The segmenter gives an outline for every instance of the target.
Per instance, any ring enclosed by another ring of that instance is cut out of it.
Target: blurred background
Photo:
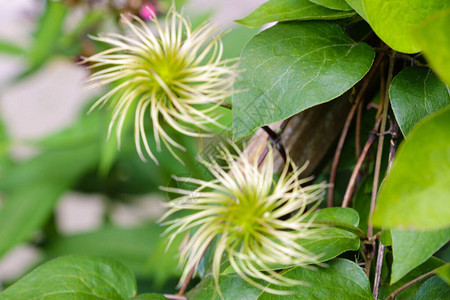
[[[208,175],[195,159],[199,152],[206,151],[208,142],[181,136],[177,137],[189,151],[180,154],[186,165],[182,165],[164,151],[158,153],[159,167],[151,161],[145,163],[139,160],[134,145],[131,125],[124,131],[121,150],[117,151],[116,140],[105,138],[111,112],[105,109],[87,114],[87,110],[104,91],[100,90],[87,90],[84,83],[90,71],[79,63],[81,56],[89,56],[104,49],[105,45],[100,44],[87,37],[103,32],[127,32],[120,22],[120,13],[129,12],[145,18],[145,8],[149,7],[157,12],[158,17],[163,17],[173,0],[77,0],[55,1],[33,0],[0,0],[0,291],[38,265],[57,256],[80,253],[102,255],[118,259],[132,269],[138,278],[138,293],[150,291],[169,293],[173,292],[181,270],[177,266],[177,243],[165,254],[166,238],[161,238],[162,228],[155,222],[164,210],[162,203],[168,200],[168,195],[160,191],[159,186],[172,186],[180,184],[171,179],[171,174],[204,178]],[[176,6],[183,9],[194,25],[210,19],[225,29],[231,29],[223,38],[226,58],[238,57],[244,45],[257,32],[238,25],[232,21],[244,17],[265,0],[177,0]],[[223,124],[231,127],[231,113],[224,110]],[[218,135],[226,137],[229,133],[217,130]]]

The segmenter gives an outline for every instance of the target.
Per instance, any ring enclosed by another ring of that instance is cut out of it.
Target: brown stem
[[[385,299],[388,300],[390,300],[395,299],[396,295],[400,293],[402,291],[420,281],[426,278],[430,277],[435,274],[435,270],[433,270],[420,276],[409,282],[397,289],[388,296],[389,297]]]
[[[376,132],[379,126],[381,119],[378,119],[375,125],[370,134],[368,139],[356,164],[349,181],[344,197],[342,205],[342,207],[348,207],[349,204],[351,199],[356,182],[357,177],[360,171],[362,165],[369,152],[370,149],[377,136]]]
[[[357,159],[360,155],[361,151],[361,132],[362,114],[363,102],[361,102],[358,107],[357,114],[356,124],[355,141],[355,149],[356,157]]]
[[[345,141],[347,135],[352,121],[356,111],[370,82],[372,78],[379,66],[381,61],[384,56],[384,53],[381,53],[376,59],[371,69],[364,79],[363,79],[361,87],[356,97],[353,105],[350,111],[347,116],[337,147],[334,157],[331,170],[329,183],[330,183],[328,191],[328,207],[332,207],[334,199],[334,187],[339,163],[342,151]]]

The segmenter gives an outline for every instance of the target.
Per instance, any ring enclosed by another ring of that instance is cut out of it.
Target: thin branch
[[[387,300],[391,300],[395,299],[396,295],[400,293],[402,291],[420,281],[434,275],[436,270],[433,270],[420,276],[409,282],[397,289],[388,296],[389,297],[385,299]]]
[[[379,178],[381,165],[382,153],[384,141],[384,135],[380,135],[379,139],[375,165],[373,186],[372,191],[369,219],[370,220],[374,210],[378,188],[379,182]],[[386,127],[388,111],[389,109],[389,87],[391,83],[393,76],[394,63],[395,61],[394,57],[395,53],[391,56],[389,65],[388,76],[386,84],[386,89],[383,103],[379,103],[383,105],[382,110],[382,117],[381,124],[379,132],[384,132]],[[369,237],[373,236],[373,227],[369,221],[368,232]]]
[[[381,53],[376,59],[371,69],[364,79],[363,79],[361,87],[356,97],[353,105],[350,111],[347,116],[337,147],[333,161],[330,176],[328,194],[328,207],[332,207],[334,199],[334,188],[337,172],[338,167],[344,143],[357,108],[362,100],[364,94],[372,78],[379,66],[381,61],[384,56],[384,53]]]
[[[342,205],[342,207],[348,207],[349,204],[352,196],[353,195],[353,191],[356,184],[356,180],[359,173],[362,165],[369,152],[370,149],[377,136],[376,132],[377,132],[379,126],[381,121],[380,117],[376,123],[370,134],[368,139],[356,164],[349,181],[344,197]]]
[[[355,150],[356,158],[358,158],[360,156],[361,152],[361,132],[362,114],[363,102],[360,102],[359,106],[358,106],[356,123],[355,142]]]

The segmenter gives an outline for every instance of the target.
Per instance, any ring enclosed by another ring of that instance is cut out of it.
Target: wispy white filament
[[[302,283],[285,277],[272,270],[294,266],[299,266],[316,263],[321,254],[314,254],[302,247],[301,240],[319,238],[321,228],[311,223],[311,209],[307,209],[307,205],[320,200],[323,196],[326,185],[320,184],[301,187],[311,179],[298,179],[304,168],[299,168],[288,158],[283,170],[278,180],[274,181],[273,152],[271,147],[261,166],[251,161],[236,148],[237,157],[224,147],[221,147],[221,157],[227,165],[223,168],[214,160],[202,161],[216,179],[211,182],[190,178],[178,178],[198,186],[193,192],[178,188],[162,188],[167,191],[179,194],[182,196],[168,203],[169,211],[162,217],[161,221],[182,210],[191,210],[191,214],[172,220],[165,221],[166,233],[170,233],[169,244],[178,235],[193,230],[189,241],[182,249],[180,262],[184,268],[180,283],[184,281],[192,269],[197,267],[207,247],[216,239],[212,268],[216,286],[219,291],[219,276],[222,259],[225,254],[232,268],[246,281],[268,292],[280,294],[289,292],[268,288],[257,282],[260,280],[280,286],[288,286]]]
[[[132,31],[133,37],[112,33],[92,38],[98,41],[111,45],[111,48],[85,59],[85,63],[91,63],[90,68],[97,69],[88,80],[93,88],[114,83],[115,87],[98,100],[91,109],[104,106],[107,102],[114,109],[109,128],[109,134],[115,129],[119,145],[124,124],[128,111],[134,108],[134,137],[137,151],[142,160],[146,160],[144,152],[157,163],[156,158],[148,143],[144,123],[146,112],[151,117],[153,135],[157,150],[161,151],[162,142],[174,156],[179,159],[173,148],[184,150],[184,147],[168,134],[164,128],[168,125],[183,134],[195,137],[208,136],[209,124],[221,126],[217,121],[219,115],[214,111],[231,93],[231,88],[235,75],[235,69],[230,60],[222,60],[223,47],[220,39],[221,35],[214,36],[215,29],[208,22],[192,30],[189,21],[171,7],[162,25],[153,15],[152,22],[156,28],[155,33],[137,16],[122,16],[122,20]]]

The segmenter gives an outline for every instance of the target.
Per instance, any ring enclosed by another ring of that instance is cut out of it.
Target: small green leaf
[[[263,4],[248,16],[240,20],[235,21],[249,27],[258,27],[270,22],[278,21],[309,20],[330,20],[346,18],[353,16],[355,12],[348,12],[333,10],[313,3],[307,0],[270,0]]]
[[[443,84],[429,68],[421,67],[412,67],[401,71],[393,80],[389,90],[391,103],[395,116],[400,128],[405,136],[409,133],[416,123],[428,115],[450,104],[450,97],[449,92],[445,84]]]
[[[375,226],[390,228],[403,228],[429,230],[445,228],[450,226],[450,208],[448,198],[450,192],[450,106],[430,116],[421,121],[410,133],[407,140],[401,144],[393,163],[391,171],[380,188],[377,204],[372,220]]]
[[[435,72],[448,84],[450,84],[450,36],[448,33],[450,26],[450,9],[438,13],[434,15],[425,22],[416,27],[414,31],[414,37],[418,44],[421,48],[428,62]]]
[[[358,226],[359,221],[359,217],[358,213],[354,210],[350,208],[334,207],[326,208],[318,210],[314,217],[314,222],[320,222],[324,221],[333,222],[339,222],[347,224],[353,226]]]
[[[416,296],[416,300],[420,300],[441,299],[448,299],[450,292],[450,286],[438,276],[434,276],[426,281],[420,288]]]
[[[450,227],[449,229],[427,232],[421,232],[401,230],[391,230],[392,240],[392,244],[394,260],[392,265],[391,284],[395,283],[410,271],[427,260],[432,255],[446,243],[450,240]]]
[[[136,282],[134,276],[130,270],[121,264],[113,260],[107,258],[91,256],[67,256],[55,259],[42,265],[24,277],[4,291],[0,293],[0,300],[17,299],[37,300],[40,299],[125,299],[134,296],[136,292]]]
[[[345,0],[309,0],[309,1],[324,7],[336,10],[349,11],[353,10],[346,2]]]
[[[365,43],[356,43],[348,37],[340,26],[331,23],[310,21],[299,23],[282,23],[268,29],[257,35],[248,42],[242,54],[240,67],[243,72],[234,87],[238,92],[233,97],[233,133],[235,140],[244,137],[260,126],[267,125],[287,118],[308,108],[333,99],[339,96],[349,89],[361,79],[371,67],[374,57],[373,49]]]
[[[305,282],[305,285],[298,285],[291,287],[278,287],[269,285],[269,287],[280,290],[288,290],[294,292],[290,299],[332,299],[336,300],[361,299],[373,299],[370,283],[363,270],[355,263],[345,259],[336,259],[329,262],[326,268],[309,269],[298,267],[288,270],[283,275],[286,277]],[[275,295],[263,292],[258,299],[265,300],[286,299],[286,296]]]
[[[256,300],[261,293],[261,290],[249,284],[236,274],[231,274],[227,275],[220,275],[219,282],[220,289],[223,298],[220,297],[215,287],[213,276],[211,275],[206,276],[199,284],[186,294],[188,300],[196,300],[200,299],[217,300],[215,299],[230,300],[242,299],[249,300]]]
[[[345,0],[349,6],[351,6],[363,19],[367,21],[367,18],[362,1],[363,0]]]
[[[414,26],[420,24],[433,14],[442,10],[450,8],[450,1],[434,0],[363,0],[364,9],[367,15],[369,23],[377,35],[387,44],[396,51],[407,53],[414,53],[418,52],[422,49],[414,38]],[[434,31],[433,33],[430,38],[434,38]]]
[[[436,274],[440,276],[446,283],[450,285],[450,263],[448,263],[443,266],[439,268],[436,270]]]

